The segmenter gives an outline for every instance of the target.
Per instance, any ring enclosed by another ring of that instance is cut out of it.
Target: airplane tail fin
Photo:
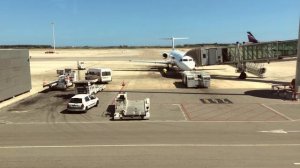
[[[189,39],[185,37],[182,38],[172,37],[170,38],[161,38],[164,40],[171,40],[172,42],[172,48],[174,51],[175,47],[175,40],[178,40]]]
[[[247,32],[249,42],[256,43],[258,43],[258,41],[251,32]]]

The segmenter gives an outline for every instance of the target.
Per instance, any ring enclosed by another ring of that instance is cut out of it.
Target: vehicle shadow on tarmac
[[[181,79],[181,75],[179,71],[173,70],[167,71],[166,74],[163,70],[163,68],[160,68],[159,71],[162,77],[166,78],[177,79]]]
[[[174,84],[176,88],[180,89],[181,88],[187,89],[187,87],[182,83],[184,82],[175,82],[172,84]],[[190,89],[194,89],[196,88],[192,88]]]
[[[69,111],[66,109],[65,109],[59,113],[64,114],[71,114],[69,115],[75,114],[73,115],[80,114],[84,114],[87,112],[83,111]]]
[[[51,89],[49,88],[47,88],[43,90],[37,93],[47,93],[51,91]]]
[[[55,97],[60,98],[67,100],[69,100],[76,94],[57,94],[59,95],[55,95]]]
[[[107,110],[106,108],[106,113],[103,114],[107,117],[111,117],[112,119],[113,115],[113,114],[115,110],[115,105],[108,105]]]

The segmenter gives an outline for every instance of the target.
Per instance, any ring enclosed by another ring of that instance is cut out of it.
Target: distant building
[[[29,54],[29,50],[25,49],[0,49],[0,102],[2,101],[13,97],[30,91],[32,87],[31,83],[30,64]]]

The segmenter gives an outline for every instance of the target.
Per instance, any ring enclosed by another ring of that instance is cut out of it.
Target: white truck
[[[104,90],[106,87],[106,85],[102,84],[97,84],[97,79],[93,80],[82,80],[74,82],[75,86],[75,94],[88,94],[92,95]]]
[[[114,113],[112,117],[112,120],[133,119],[137,118],[142,119],[150,119],[150,99],[148,98],[143,99],[145,100],[128,100],[126,91],[125,93],[119,93],[115,99],[115,109]]]
[[[87,110],[95,106],[97,107],[99,103],[99,99],[94,95],[84,94],[80,94],[73,96],[70,100],[70,101],[67,106],[67,110],[73,112],[87,112]]]
[[[198,88],[196,87],[205,88],[209,88],[210,86],[210,82],[211,78],[210,75],[205,73],[206,72],[198,71],[184,71],[182,74],[182,81],[184,85],[188,88]]]

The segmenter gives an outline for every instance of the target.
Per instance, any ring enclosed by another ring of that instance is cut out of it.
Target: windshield
[[[111,72],[107,71],[109,72],[102,72],[102,76],[111,76]]]
[[[70,101],[70,103],[82,103],[82,99],[78,98],[72,98]]]

